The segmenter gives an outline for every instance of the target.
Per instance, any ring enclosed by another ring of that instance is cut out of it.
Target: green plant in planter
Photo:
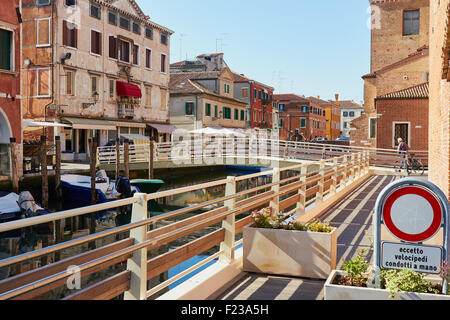
[[[366,260],[368,250],[360,249],[358,252],[357,256],[350,260],[345,261],[343,264],[343,270],[347,273],[350,278],[351,284],[354,286],[362,286],[366,285],[367,281],[367,276],[369,264]]]
[[[308,230],[312,231],[313,232],[329,233],[332,232],[333,228],[327,223],[323,223],[318,220],[315,220],[307,225]]]
[[[396,292],[408,292],[427,293],[431,293],[440,294],[439,290],[435,289],[432,283],[426,280],[424,274],[407,269],[401,270],[381,270],[381,285],[386,289],[390,290],[390,297],[394,298]]]

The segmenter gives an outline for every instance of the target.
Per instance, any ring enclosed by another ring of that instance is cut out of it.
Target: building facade
[[[438,186],[450,200],[450,91],[450,69],[449,65],[450,53],[450,0],[431,0],[430,5],[430,83],[429,101],[430,99],[429,114],[429,180]]]
[[[319,104],[325,108],[326,126],[326,135],[325,137],[329,140],[335,140],[341,136],[341,113],[339,105],[339,96],[337,93],[335,96],[335,101],[329,100],[323,100],[318,97],[317,98],[313,97],[308,97],[308,99],[314,102]]]
[[[234,73],[235,80],[234,81],[234,94],[236,98],[245,102],[248,106],[248,128],[255,129],[273,129],[273,96],[274,88],[248,78],[241,74]]]
[[[48,139],[52,141],[54,134],[61,136],[64,160],[85,160],[89,157],[88,150],[88,139],[96,136],[101,146],[125,134],[133,134],[144,135],[152,130],[152,124],[161,125],[168,125],[169,116],[168,99],[170,44],[170,38],[172,31],[151,21],[149,16],[145,15],[134,0],[105,1],[101,0],[64,0],[60,1],[42,0],[22,0],[24,23],[23,60],[26,66],[23,75],[25,93],[24,110],[24,118],[42,121],[58,121],[68,126],[53,133],[51,128],[48,132]],[[28,140],[37,139],[29,135]]]
[[[306,141],[310,141],[319,138],[326,138],[326,126],[325,107],[302,96],[291,94],[278,94],[273,96],[278,106],[279,128],[279,132],[280,140],[284,140],[289,141],[293,140]]]
[[[246,116],[247,104],[239,100],[234,98],[234,78],[233,74],[227,66],[220,71],[194,72],[177,72],[171,74],[170,85],[170,123],[180,129],[184,129],[190,131],[210,127],[217,127],[246,129]]]
[[[21,107],[20,78],[21,65],[20,64],[20,37],[21,39],[20,24],[21,20],[19,2],[18,0],[12,0],[2,3],[0,14],[0,175],[8,176],[10,173],[10,138],[15,138],[18,146],[15,151],[18,157],[19,167],[19,172],[21,169],[22,149],[19,147],[22,141],[21,118]]]
[[[343,100],[339,101],[341,117],[340,122],[341,120],[341,136],[344,137],[350,138],[351,127],[351,123],[354,119],[358,118],[364,114],[364,107],[351,100]]]
[[[375,107],[375,98],[387,94],[415,86],[428,81],[429,73],[429,25],[430,9],[429,0],[395,0],[391,1],[383,0],[370,0],[370,4],[373,10],[371,34],[371,64],[370,73],[363,76],[364,82],[364,114],[352,122],[351,140],[353,145],[376,147],[376,126],[377,118],[380,114]]]

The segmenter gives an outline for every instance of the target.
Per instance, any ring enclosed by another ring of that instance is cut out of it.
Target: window
[[[369,138],[373,139],[376,138],[376,118],[369,118]]]
[[[223,117],[224,119],[228,119],[231,120],[231,108],[227,107],[223,107]]]
[[[284,120],[283,119],[279,119],[279,128],[283,128],[284,124]]]
[[[218,106],[216,105],[214,109],[214,117],[217,118],[218,118]]]
[[[285,105],[284,104],[280,104],[279,106],[279,110],[282,112],[286,111],[285,110]]]
[[[68,46],[73,48],[77,48],[77,32],[78,30],[76,25],[72,23],[65,21],[63,21],[63,45]]]
[[[101,19],[101,7],[97,5],[91,3],[90,6],[90,16],[99,19]]]
[[[347,112],[343,112],[343,117],[348,117],[349,113]]]
[[[205,115],[209,117],[211,116],[211,104],[208,104],[208,102],[205,106]]]
[[[348,122],[344,122],[344,129],[347,129],[348,127]]]
[[[96,76],[91,76],[91,97],[93,97],[95,93],[99,94],[99,90],[98,86],[99,82],[99,78]]]
[[[115,59],[119,58],[118,57],[118,39],[112,36],[110,36],[109,39],[109,57]]]
[[[306,128],[306,119],[302,118],[301,121],[301,128]]]
[[[228,84],[224,84],[224,93],[230,93],[230,86]]]
[[[239,120],[239,110],[238,109],[234,109],[234,120]]]
[[[111,79],[109,79],[109,96],[111,100],[114,99],[115,95],[115,80]]]
[[[52,18],[45,18],[41,19],[37,19],[36,21],[37,37],[36,45],[39,47],[45,46],[49,46],[50,44],[50,33],[51,35],[50,26],[50,19]]]
[[[120,17],[120,21],[119,21],[121,29],[122,28],[128,30],[130,30],[130,20],[128,18],[121,16]]]
[[[417,35],[419,34],[420,24],[420,10],[408,10],[403,12],[403,34],[404,36],[411,35]]]
[[[36,70],[37,74],[37,96],[42,97],[48,97],[50,94],[50,83],[51,79],[50,74],[50,70],[48,69],[38,69]]]
[[[96,55],[101,55],[102,51],[102,40],[101,33],[98,32],[94,30],[91,30],[91,53],[98,54]]]
[[[254,98],[256,101],[257,97],[257,89],[254,89]]]
[[[74,82],[74,77],[75,73],[72,71],[66,70],[65,73],[66,77],[65,86],[65,91],[66,95],[74,95],[74,87],[75,89]]]
[[[12,44],[13,33],[9,31],[1,29],[0,30],[0,69],[12,71],[13,69],[13,63],[12,65],[13,57],[12,59],[13,53],[13,42]]]
[[[240,119],[241,121],[245,121],[245,112],[246,111],[242,110],[240,112]]]
[[[145,30],[145,37],[152,40],[153,38],[153,29],[149,27],[146,27]]]
[[[145,105],[149,107],[150,105],[151,107],[151,100],[152,88],[149,86],[145,86]]]
[[[194,115],[194,103],[192,102],[186,102],[185,107],[185,114],[188,115]]]
[[[167,33],[161,33],[161,43],[165,45],[169,44],[168,43],[168,37]]]
[[[355,112],[349,112],[349,116],[351,117],[355,117]]]
[[[36,4],[37,6],[50,5],[50,0],[36,0]]]
[[[133,45],[133,64],[135,65],[139,65],[139,46],[137,45]]]
[[[248,88],[242,88],[242,98],[248,98],[249,94]]]
[[[262,92],[260,91],[258,91],[258,99],[261,100],[262,98]]]
[[[126,41],[120,40],[119,41],[119,48],[120,60],[124,62],[130,62],[130,43]]]
[[[301,107],[302,109],[302,113],[308,113],[308,106],[303,106]]]
[[[162,73],[166,73],[166,56],[165,54],[161,54],[161,71]]]
[[[141,33],[141,27],[139,23],[138,22],[134,22],[133,20],[133,33],[140,35]]]
[[[151,69],[152,67],[152,51],[150,49],[146,49],[146,68]]]
[[[117,26],[117,17],[116,13],[115,13],[111,11],[109,11],[108,14],[108,20],[109,24],[116,26]]]

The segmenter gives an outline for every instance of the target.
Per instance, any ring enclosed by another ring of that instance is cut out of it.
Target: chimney
[[[339,101],[339,94],[335,94],[336,103],[337,102]]]
[[[320,99],[320,96],[317,96],[317,99]]]

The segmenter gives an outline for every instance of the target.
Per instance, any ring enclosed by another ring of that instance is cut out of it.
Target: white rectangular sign
[[[439,274],[441,265],[443,252],[441,247],[424,246],[399,243],[383,242],[382,245],[381,264],[382,268],[389,269],[409,269],[414,271],[432,274]]]

